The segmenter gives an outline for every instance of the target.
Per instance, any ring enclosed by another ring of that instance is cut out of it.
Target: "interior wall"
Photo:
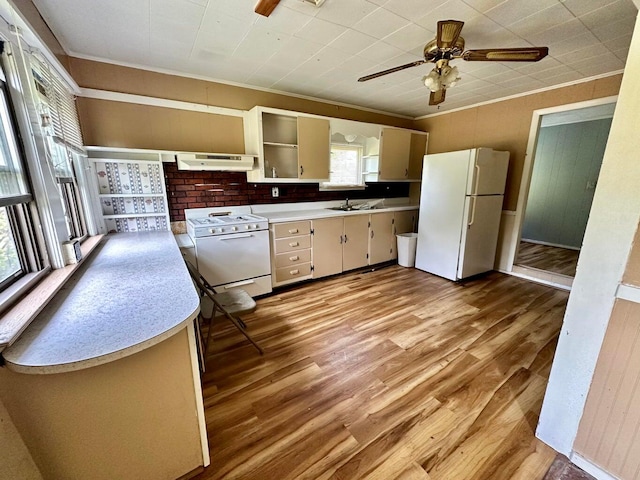
[[[598,465],[606,471],[623,480],[638,480],[640,476],[640,303],[618,299],[614,307],[603,343],[575,443],[574,450],[583,457]]]
[[[245,153],[244,144],[243,121],[241,117],[215,114],[120,102],[78,97],[77,106],[85,145],[163,150],[172,150],[196,152],[232,153]]]
[[[619,95],[580,257],[554,359],[537,430],[538,438],[565,455],[571,455],[601,347],[640,218],[640,164],[637,160],[640,142],[637,130],[640,108],[640,25],[636,23]]]
[[[522,231],[522,239],[557,246],[579,249],[582,243],[611,124],[611,118],[540,128]]]
[[[4,368],[0,369],[0,397],[45,479],[81,479],[102,480],[125,479],[174,479],[203,465],[202,451],[197,411],[197,403],[187,327],[171,337],[140,352],[101,365],[70,372],[50,374],[22,374]]]
[[[528,95],[512,99],[421,119],[415,121],[414,128],[430,132],[428,153],[438,153],[480,147],[489,147],[499,150],[508,150],[511,154],[503,210],[516,210],[519,192],[533,112],[540,109],[617,95],[620,87],[621,74],[556,89]]]
[[[636,232],[633,244],[633,246],[625,272],[623,279],[623,283],[635,286],[640,288],[640,223]]]
[[[79,117],[85,144],[110,147],[226,153],[245,153],[243,119],[239,116],[224,115],[118,101],[79,97],[77,101]],[[80,87],[163,99],[180,101],[246,111],[257,105],[345,119],[409,128],[413,127],[413,120],[289,96],[195,79],[80,59],[71,57],[70,62],[72,75]],[[372,183],[364,190],[320,192],[317,184],[247,184],[246,174],[227,172],[179,172],[174,164],[166,163],[165,172],[171,221],[184,221],[184,208],[193,208],[263,203],[321,201],[349,198],[405,197],[409,195],[409,183]],[[278,186],[280,191],[278,198],[271,195],[271,186]]]
[[[413,128],[413,120],[359,109],[259,90],[173,75],[70,57],[70,72],[80,87],[181,101],[241,110],[249,110],[257,105],[331,117],[409,128]],[[93,145],[90,138],[84,144]],[[152,114],[148,121],[154,121]]]
[[[17,479],[28,480],[42,480],[42,477],[9,415],[4,405],[0,400],[0,466],[0,480],[13,480]]]
[[[291,183],[283,184],[247,183],[246,173],[240,172],[179,171],[175,163],[165,163],[164,166],[170,216],[172,222],[185,220],[184,208],[195,208],[274,203],[284,203],[339,200],[350,199],[407,197],[409,193],[409,183],[393,183],[389,182],[371,183],[363,190],[341,191],[319,191],[318,184]],[[271,191],[275,185],[279,188],[279,196],[274,198]]]

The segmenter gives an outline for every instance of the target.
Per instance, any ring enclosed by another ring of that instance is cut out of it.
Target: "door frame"
[[[538,138],[542,117],[549,114],[565,112],[617,102],[618,95],[614,95],[586,101],[540,109],[533,111],[529,136],[525,156],[516,210],[513,215],[514,219],[507,246],[508,250],[505,272],[562,288],[570,289],[572,281],[566,281],[567,277],[549,272],[540,272],[545,274],[537,277],[535,272],[514,265],[522,232],[525,211],[528,198]],[[503,211],[503,222],[505,216]]]

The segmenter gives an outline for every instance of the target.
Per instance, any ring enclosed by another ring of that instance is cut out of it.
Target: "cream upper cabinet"
[[[247,113],[244,119],[245,131],[245,152],[258,155],[258,160],[253,170],[247,172],[247,181],[252,182],[274,183],[321,182],[329,180],[330,135],[329,120],[324,118],[301,115],[291,112],[263,107],[256,107]]]
[[[380,145],[379,170],[379,180],[408,180],[409,161],[411,145],[411,131],[397,128],[386,127],[381,130]]]
[[[422,176],[422,168],[425,155],[427,151],[428,133],[424,132],[415,132],[411,132],[411,138],[409,159],[408,172],[408,180],[416,180],[420,181]]]
[[[300,116],[297,120],[298,142],[298,178],[303,180],[322,179],[329,179],[329,164],[331,139],[329,119],[317,118]]]
[[[290,111],[258,106],[247,112],[244,117],[245,153],[258,156],[253,169],[247,172],[248,182],[263,183],[327,182],[329,178],[332,136],[339,145],[351,145],[361,147],[361,174],[363,182],[390,181],[421,181],[422,159],[426,151],[427,133],[370,123],[311,115]]]
[[[393,228],[394,212],[386,212],[382,213],[377,213],[369,215],[369,264],[371,265],[388,261],[393,260],[393,253],[394,249],[392,243],[395,238],[393,235]]]
[[[343,268],[342,256],[343,242],[343,217],[317,219],[312,221],[313,234],[312,245],[313,269],[313,278],[319,278],[330,275],[341,273]]]

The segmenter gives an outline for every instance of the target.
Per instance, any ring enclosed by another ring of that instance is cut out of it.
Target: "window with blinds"
[[[86,222],[83,208],[80,198],[74,170],[74,159],[79,153],[84,155],[83,144],[74,96],[69,92],[64,83],[52,70],[49,64],[39,58],[35,55],[31,55],[31,71],[35,88],[40,104],[36,107],[40,117],[39,122],[46,135],[47,151],[63,202],[69,239],[80,238],[86,235]]]
[[[73,149],[83,150],[83,142],[74,97],[68,90],[63,82],[51,69],[47,63],[32,55],[31,67],[36,89],[47,109],[42,111],[40,115],[49,115],[53,140]]]
[[[22,149],[20,145],[11,101],[2,68],[0,68],[0,292],[28,273],[41,270],[44,266],[44,259],[37,243],[34,218],[37,214],[27,178]],[[4,44],[0,42],[1,64],[7,59],[4,50]]]

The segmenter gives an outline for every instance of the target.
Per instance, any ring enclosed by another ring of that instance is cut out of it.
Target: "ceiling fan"
[[[449,61],[460,58],[467,61],[497,61],[536,62],[548,55],[548,47],[502,48],[471,50],[464,50],[465,41],[460,35],[464,22],[455,20],[445,20],[437,22],[437,33],[436,38],[427,43],[424,48],[424,59],[395,67],[365,76],[358,79],[359,83],[429,62],[436,64],[434,69],[423,78],[424,83],[431,91],[429,105],[438,105],[445,100],[446,89],[452,87],[460,80],[457,67],[449,66]]]

